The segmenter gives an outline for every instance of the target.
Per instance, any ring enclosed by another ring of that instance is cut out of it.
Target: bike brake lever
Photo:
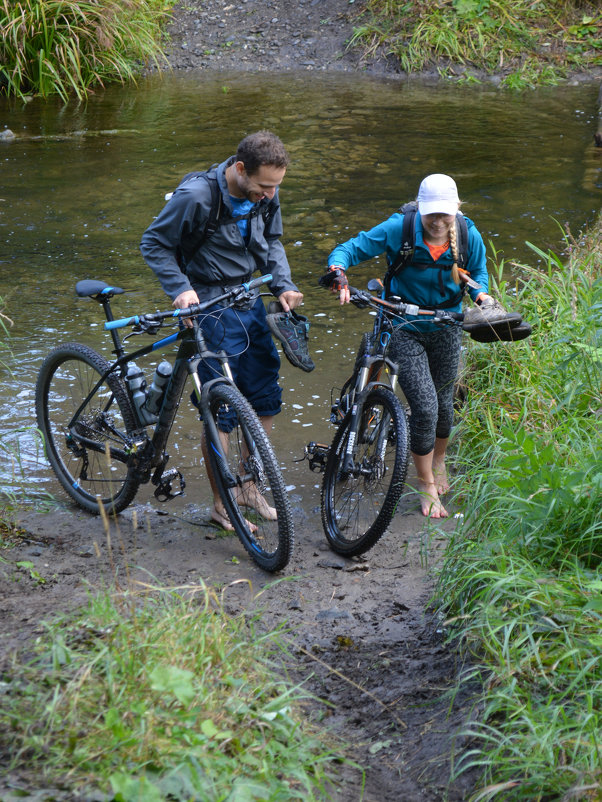
[[[160,329],[162,325],[160,321],[155,321],[147,320],[142,317],[132,328],[133,333],[139,334],[142,333],[153,335],[157,334]]]
[[[250,298],[250,293],[243,288],[239,287],[235,292],[232,297],[231,305],[235,307],[239,306],[247,302]]]

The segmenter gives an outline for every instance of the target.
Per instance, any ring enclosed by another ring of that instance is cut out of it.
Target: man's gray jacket
[[[173,299],[186,290],[194,289],[202,302],[223,293],[224,289],[248,280],[254,271],[259,270],[261,274],[272,274],[273,279],[269,286],[272,293],[277,297],[284,292],[297,289],[291,278],[291,274],[284,248],[280,240],[283,232],[281,214],[279,206],[269,223],[267,233],[263,217],[259,214],[248,219],[248,243],[243,239],[237,223],[233,221],[219,226],[215,232],[197,251],[186,266],[186,273],[181,269],[177,260],[178,247],[195,232],[204,230],[210,213],[212,202],[211,189],[207,180],[198,177],[177,188],[163,209],[143,234],[140,249],[146,262],[156,274],[165,292]],[[224,208],[233,215],[224,169],[235,161],[232,157],[215,168]]]

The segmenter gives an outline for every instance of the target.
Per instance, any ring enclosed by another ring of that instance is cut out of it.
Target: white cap
[[[424,178],[420,186],[417,198],[419,211],[421,215],[437,214],[446,214],[455,215],[458,210],[460,201],[458,195],[456,183],[451,177],[443,174],[432,174]]]

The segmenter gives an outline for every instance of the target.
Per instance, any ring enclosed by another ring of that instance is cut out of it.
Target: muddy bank
[[[445,545],[445,533],[457,523],[451,518],[440,527],[428,524],[418,511],[415,495],[408,494],[389,531],[364,558],[344,559],[329,551],[322,533],[316,499],[294,497],[296,544],[292,561],[278,579],[256,568],[234,536],[221,537],[208,523],[208,511],[183,497],[166,505],[150,502],[133,505],[112,524],[109,539],[101,521],[65,503],[46,512],[26,512],[19,516],[20,534],[13,549],[2,553],[9,562],[0,564],[0,608],[3,624],[0,640],[0,664],[3,681],[10,681],[14,650],[27,654],[30,642],[45,632],[41,621],[85,604],[88,593],[110,586],[152,581],[166,587],[203,581],[223,590],[228,612],[260,608],[266,628],[285,625],[291,649],[287,672],[325,702],[317,705],[326,725],[355,747],[351,756],[367,769],[365,796],[360,796],[361,779],[350,770],[337,798],[340,802],[397,802],[465,800],[474,778],[466,777],[449,788],[450,754],[464,746],[456,732],[471,715],[470,700],[464,694],[449,698],[461,668],[457,654],[445,643],[445,629],[429,605],[433,584],[431,570]],[[29,773],[0,774],[0,798],[6,799],[10,789],[20,788],[25,798],[45,799],[76,800],[68,791],[42,788]]]
[[[362,24],[362,14],[366,4],[363,0],[245,0],[182,0],[174,7],[171,22],[167,27],[168,41],[165,49],[169,68],[176,70],[236,70],[256,72],[309,71],[337,71],[367,73],[388,78],[408,79],[408,75],[400,70],[398,62],[382,48],[365,57],[358,48],[349,47],[355,28]],[[491,76],[474,68],[442,62],[410,77],[421,82],[442,81],[438,67],[444,68],[452,79],[460,79],[466,71],[484,83],[499,84],[509,68]],[[570,83],[602,81],[602,66],[586,72],[575,71],[568,78]]]

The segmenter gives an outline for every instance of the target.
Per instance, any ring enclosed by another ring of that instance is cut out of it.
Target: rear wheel
[[[359,555],[374,546],[392,520],[406,480],[409,455],[408,426],[404,409],[395,395],[385,388],[375,387],[367,395],[364,401],[357,436],[354,444],[352,465],[344,470],[345,453],[350,436],[351,413],[347,415],[335,435],[329,454],[323,479],[321,502],[322,521],[327,539],[332,549],[338,553],[347,556]]]
[[[93,513],[99,513],[101,504],[108,512],[117,513],[126,508],[134,498],[140,483],[134,476],[134,467],[128,464],[128,434],[135,429],[136,424],[124,384],[117,375],[110,374],[101,384],[73,422],[73,416],[109,367],[107,361],[90,347],[76,343],[56,347],[47,357],[41,367],[36,384],[36,411],[38,426],[43,435],[46,455],[63,488],[78,505]]]
[[[219,431],[223,451],[226,456],[226,465],[222,463],[206,429],[208,452],[213,474],[230,521],[248,554],[263,569],[273,572],[280,570],[288,564],[292,552],[294,536],[291,511],[283,478],[268,437],[252,407],[234,386],[223,382],[210,387],[208,400],[211,416],[218,429],[220,416],[235,413],[236,422],[230,434]],[[227,470],[235,482],[235,486],[228,486]],[[270,519],[273,509],[276,515],[274,520]]]

